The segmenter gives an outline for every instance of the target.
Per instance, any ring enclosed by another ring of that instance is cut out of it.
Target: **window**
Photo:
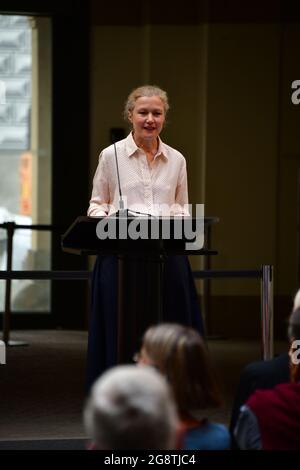
[[[24,225],[51,223],[51,166],[52,162],[51,137],[51,87],[51,22],[49,18],[5,15],[0,15],[0,179],[0,223],[11,221]],[[14,234],[13,253],[13,270],[41,270],[50,269],[51,249],[51,232],[17,229]],[[48,313],[51,309],[50,300],[51,281],[12,280],[11,311]],[[0,228],[0,270],[6,270],[6,231]],[[4,309],[5,282],[0,280],[0,311]]]

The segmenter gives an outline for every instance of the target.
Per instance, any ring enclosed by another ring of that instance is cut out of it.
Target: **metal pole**
[[[208,337],[212,332],[212,323],[210,307],[210,280],[204,277],[203,282],[203,316],[205,332]],[[211,226],[207,225],[205,229],[206,231],[206,235],[205,248],[209,251],[211,244]],[[208,255],[204,255],[204,270],[208,271],[211,267],[210,256]]]
[[[3,341],[7,346],[9,342],[10,328],[11,304],[11,287],[12,279],[6,279],[5,292],[5,309],[3,319]],[[12,268],[13,237],[15,228],[15,223],[13,222],[6,223],[7,239],[7,259],[6,268],[7,272],[11,272]]]
[[[10,330],[11,308],[11,290],[12,280],[10,277],[6,279],[5,298],[5,308],[3,318],[3,342],[8,346],[27,346],[28,343],[21,341],[10,341]],[[16,226],[15,222],[8,222],[3,224],[7,231],[7,257],[6,270],[8,274],[12,272],[13,244],[13,239],[14,233]]]
[[[274,352],[274,336],[273,332],[274,326],[274,320],[273,297],[273,267],[270,265],[262,265],[261,292],[261,318],[262,340],[262,351],[263,359],[266,360],[273,358]]]
[[[124,259],[124,255],[120,255],[118,258],[118,313],[117,336],[117,361],[119,365],[125,362],[124,343],[124,284],[124,265],[125,261]]]
[[[164,273],[165,261],[166,259],[164,253],[164,245],[163,240],[159,240],[159,256],[158,260],[153,261],[157,264],[157,269],[156,273],[157,277],[156,296],[156,303],[155,307],[157,310],[157,320],[158,324],[162,323],[164,319],[163,316],[163,309],[164,287]]]

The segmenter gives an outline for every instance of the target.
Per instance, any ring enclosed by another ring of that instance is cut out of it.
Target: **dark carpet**
[[[28,341],[28,346],[7,348],[7,365],[0,365],[0,440],[3,446],[23,449],[29,446],[39,449],[45,446],[55,449],[77,447],[84,448],[85,434],[82,419],[82,412],[85,400],[85,369],[87,338],[87,332],[83,331],[45,330],[41,331],[13,331],[10,339]],[[207,412],[206,415],[210,418],[228,425],[229,421],[233,397],[242,367],[249,362],[260,358],[260,342],[224,339],[220,340],[208,340],[208,345],[214,361],[224,397],[224,406],[220,409]],[[286,350],[286,343],[276,344],[276,353]]]
[[[0,441],[0,450],[63,450],[86,450],[86,439],[43,439],[41,440],[24,440],[4,441]]]
[[[27,341],[29,346],[8,347],[7,352],[6,365],[0,366],[0,414],[1,418],[0,431],[0,439],[4,440],[18,439],[71,438],[85,438],[82,422],[82,409],[84,401],[85,362],[87,338],[87,333],[78,331],[45,330],[43,331],[31,331],[13,332],[10,339]]]

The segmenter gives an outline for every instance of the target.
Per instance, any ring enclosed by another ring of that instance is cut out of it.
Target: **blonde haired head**
[[[126,101],[124,109],[124,119],[129,122],[129,115],[133,110],[137,99],[143,97],[149,97],[156,96],[160,98],[163,103],[164,107],[165,115],[169,108],[168,97],[166,92],[159,87],[154,85],[145,85],[137,88],[132,91],[129,95]]]

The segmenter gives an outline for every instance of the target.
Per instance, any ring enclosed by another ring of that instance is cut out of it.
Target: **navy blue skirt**
[[[92,282],[92,308],[89,329],[87,360],[87,391],[89,390],[93,382],[107,369],[117,364],[117,329],[118,307],[118,260],[116,256],[98,256],[94,266]],[[174,322],[190,326],[198,330],[200,334],[204,335],[203,323],[195,285],[189,262],[187,256],[168,256],[165,261],[162,278],[162,290],[163,294],[162,311],[162,321],[167,322]],[[151,301],[151,292],[145,293],[145,284],[147,284],[147,275],[151,275],[143,263],[139,268],[139,273],[131,272],[143,283],[144,299],[145,305]],[[142,310],[138,320],[140,337],[151,323]],[[133,294],[139,296],[139,289]],[[137,351],[139,346],[135,345]]]

